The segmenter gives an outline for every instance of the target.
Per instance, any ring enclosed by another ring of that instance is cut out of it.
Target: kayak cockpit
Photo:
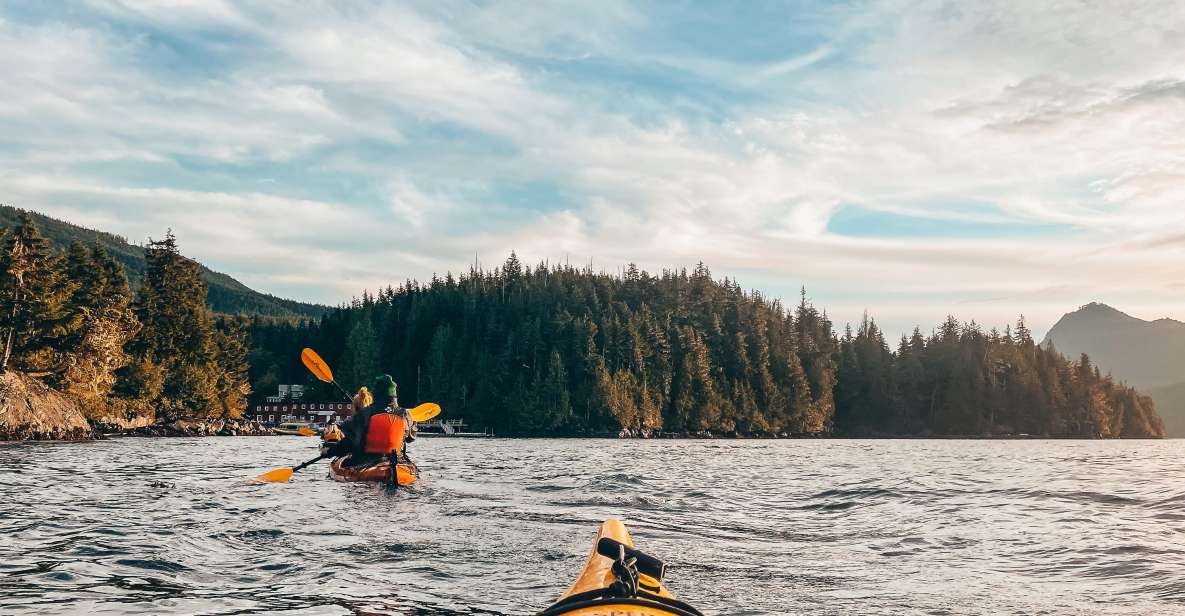
[[[661,583],[666,569],[662,561],[636,549],[630,536],[623,523],[615,519],[609,519],[601,526],[588,561],[583,571],[566,593],[554,604],[539,614],[539,616],[608,616],[612,614],[630,614],[638,616],[703,616],[699,611],[674,597]]]

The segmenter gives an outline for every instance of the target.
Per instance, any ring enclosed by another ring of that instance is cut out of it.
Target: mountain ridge
[[[1141,389],[1161,387],[1185,381],[1185,323],[1167,318],[1150,321],[1137,318],[1105,304],[1093,302],[1061,317],[1046,336],[1042,344],[1051,345],[1070,357],[1086,353],[1100,368]]]
[[[331,307],[281,298],[254,290],[227,274],[215,271],[199,263],[207,289],[207,305],[217,314],[255,316],[279,318],[318,318],[330,311]],[[0,204],[0,229],[17,225],[22,212],[29,211],[42,233],[55,249],[63,250],[76,240],[100,245],[125,268],[134,291],[138,290],[140,281],[145,270],[144,247],[131,242],[125,237],[108,232],[91,229],[37,212]]]
[[[1185,437],[1185,322],[1165,317],[1149,321],[1132,316],[1106,304],[1093,301],[1061,317],[1046,336],[1042,344],[1052,346],[1067,356],[1087,354],[1100,369],[1144,392],[1152,398],[1170,436]]]

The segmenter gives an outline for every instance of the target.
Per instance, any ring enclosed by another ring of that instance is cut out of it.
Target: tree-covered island
[[[98,245],[75,242],[55,251],[27,212],[4,233],[0,253],[0,365],[7,388],[45,386],[75,404],[90,423],[106,425],[241,418],[253,391],[270,392],[280,383],[304,383],[327,397],[299,363],[300,348],[313,346],[337,368],[340,382],[355,388],[382,371],[396,376],[403,402],[435,401],[473,426],[504,435],[659,434],[769,436],[1034,436],[1099,438],[1163,436],[1164,428],[1149,398],[1103,374],[1084,356],[1071,361],[1034,341],[1023,319],[1002,332],[949,318],[928,335],[916,330],[891,346],[871,317],[838,334],[829,318],[804,297],[793,306],[742,289],[733,279],[715,280],[706,266],[651,275],[631,265],[619,276],[566,266],[524,266],[513,253],[500,267],[406,283],[371,293],[318,317],[212,314],[199,264],[181,255],[173,234],[144,246],[145,266],[138,290],[130,288],[125,268]]]
[[[566,266],[525,266],[513,255],[493,272],[472,269],[458,277],[451,274],[363,295],[318,321],[297,322],[256,319],[250,327],[252,380],[258,390],[273,390],[276,383],[307,382],[297,357],[301,346],[314,346],[340,368],[341,381],[355,387],[377,372],[390,372],[399,381],[401,397],[411,401],[434,400],[475,426],[508,435],[589,434],[604,433],[745,435],[1151,437],[1163,436],[1163,426],[1149,398],[1101,373],[1086,356],[1071,361],[1034,341],[1023,318],[1002,333],[949,318],[927,336],[917,329],[891,347],[871,317],[838,335],[828,317],[804,297],[794,307],[744,290],[734,280],[715,280],[706,266],[651,275],[631,264],[620,277]]]

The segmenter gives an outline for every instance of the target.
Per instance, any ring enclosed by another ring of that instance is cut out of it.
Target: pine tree
[[[65,368],[55,384],[77,401],[86,415],[93,419],[123,415],[123,409],[111,398],[116,382],[116,371],[125,367],[132,360],[124,348],[142,328],[130,308],[131,296],[123,269],[99,246],[89,247],[77,242],[70,246],[65,257],[65,276],[75,290],[68,303],[67,310],[81,324],[65,341]]]
[[[1031,334],[1031,330],[1027,326],[1024,315],[1020,315],[1017,322],[1014,335],[1016,342],[1022,346],[1028,347],[1033,345],[1034,341]]]
[[[452,351],[454,337],[452,327],[448,324],[437,327],[432,337],[423,367],[422,381],[424,388],[423,396],[425,400],[437,400],[444,404],[454,406],[460,402],[457,398],[458,380],[454,378],[456,370],[456,360]]]
[[[178,358],[190,363],[207,363],[213,352],[210,338],[212,319],[205,305],[206,286],[201,277],[198,264],[182,256],[179,251],[175,237],[170,230],[164,240],[150,242],[145,250],[147,266],[136,310],[145,330],[133,344],[139,355],[162,361]]]
[[[642,413],[638,403],[639,399],[639,385],[636,378],[632,372],[623,369],[617,371],[610,376],[606,373],[607,382],[606,387],[606,399],[609,412],[620,428],[628,430],[640,429],[642,425]]]
[[[571,408],[567,374],[561,355],[558,351],[552,351],[549,357],[547,368],[542,383],[537,388],[537,395],[538,413],[541,418],[541,427],[548,430],[553,429],[570,421],[571,415]]]
[[[3,336],[3,353],[0,359],[0,372],[6,372],[14,358],[17,366],[25,370],[41,371],[59,368],[59,358],[64,342],[81,324],[81,320],[68,310],[68,302],[76,286],[64,278],[59,261],[49,249],[48,241],[41,235],[29,213],[23,212],[20,225],[6,232],[0,259],[0,330]]]
[[[141,332],[128,346],[136,360],[120,375],[128,383],[116,385],[129,409],[141,413],[154,412],[165,420],[189,417],[234,417],[245,408],[249,387],[245,380],[246,373],[238,363],[242,353],[239,347],[244,334],[237,330],[215,331],[212,315],[206,306],[206,291],[199,264],[180,255],[174,235],[170,231],[164,240],[150,242],[145,251],[147,266],[135,312],[142,326]],[[219,365],[220,360],[231,362],[228,366]]]
[[[69,299],[67,309],[76,319],[85,320],[96,317],[104,309],[107,296],[107,270],[96,259],[90,248],[81,242],[75,241],[68,247],[64,260],[63,274],[74,285],[74,292]]]
[[[216,396],[218,403],[218,416],[225,419],[239,419],[246,408],[251,389],[248,379],[249,367],[245,325],[242,319],[234,318],[219,321],[213,333],[215,356],[213,368],[216,372],[215,383]]]
[[[102,273],[103,287],[102,305],[108,307],[126,308],[130,303],[132,296],[126,271],[104,248],[95,244],[91,249],[91,260]]]
[[[685,419],[688,429],[695,431],[707,431],[718,427],[723,412],[722,403],[713,374],[713,369],[708,348],[703,339],[696,331],[689,328],[683,332],[683,339],[686,345],[683,361],[683,370],[687,377],[686,386],[680,393],[683,397]]]
[[[379,373],[379,343],[372,319],[369,311],[359,311],[357,318],[346,338],[340,361],[341,383],[351,392],[371,382]]]

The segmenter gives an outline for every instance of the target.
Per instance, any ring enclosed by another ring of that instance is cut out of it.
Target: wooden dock
[[[417,436],[433,438],[438,437],[467,438],[480,438],[493,436],[491,434],[466,431],[466,424],[462,418],[454,419],[435,419],[417,423]]]

